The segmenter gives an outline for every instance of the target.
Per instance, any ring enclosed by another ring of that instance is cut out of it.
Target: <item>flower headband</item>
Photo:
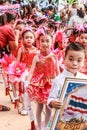
[[[22,34],[22,38],[26,32],[29,31],[33,33],[34,34],[33,30],[31,30],[33,29],[29,27],[25,27],[22,31],[21,36]]]
[[[36,35],[37,35],[37,39],[38,39],[40,35],[45,35],[47,33],[45,32],[49,30],[45,27],[41,27],[37,30]]]
[[[76,28],[76,32],[87,32],[87,23],[83,23],[85,24],[78,24]]]
[[[62,42],[67,42],[68,40],[66,35],[63,30],[59,30],[59,32],[58,30],[55,37],[55,41]]]

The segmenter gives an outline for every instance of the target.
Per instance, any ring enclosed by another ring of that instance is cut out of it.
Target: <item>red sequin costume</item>
[[[19,63],[20,62],[21,62],[25,64],[27,66],[25,67],[29,69],[27,70],[29,70],[32,64],[32,61],[34,57],[38,52],[38,49],[37,48],[33,46],[30,48],[26,50],[23,46],[20,48],[18,49],[21,49],[21,54]],[[15,85],[18,90],[19,88],[19,95],[21,95],[21,93],[24,93],[24,89],[21,85],[20,83],[20,85],[16,86],[18,85]],[[17,80],[16,76],[12,76],[12,75],[9,77],[11,82],[13,82],[17,81]],[[17,84],[17,83],[16,82],[16,84]]]
[[[44,56],[40,54],[38,54],[39,61],[37,62],[35,70],[32,78],[31,81],[30,85],[28,89],[29,93],[29,96],[40,103],[46,103],[47,99],[48,98],[51,87],[52,81],[56,75],[56,68],[57,64],[56,60],[57,58],[55,54],[51,53],[47,56]]]
[[[32,64],[33,57],[38,53],[38,51],[36,47],[32,46],[29,50],[26,50],[23,46],[22,50],[24,51],[22,51],[20,61],[24,63],[25,63],[27,68],[30,69],[30,68]]]

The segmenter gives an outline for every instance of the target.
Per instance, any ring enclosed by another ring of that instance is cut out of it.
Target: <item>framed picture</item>
[[[60,95],[59,99],[63,102],[63,105],[61,109],[57,110],[55,110],[55,112],[51,122],[49,126],[49,130],[87,130],[87,81],[86,79],[66,78],[61,92]]]

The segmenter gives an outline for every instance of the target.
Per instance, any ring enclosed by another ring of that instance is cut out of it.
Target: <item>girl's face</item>
[[[15,29],[15,33],[17,31],[19,31],[19,40],[21,37],[21,33],[24,28],[25,28],[25,24],[20,24],[16,25]]]
[[[76,75],[77,72],[83,67],[85,60],[85,55],[84,51],[81,51],[69,50],[64,60],[64,63],[67,70],[75,75]]]
[[[81,34],[79,38],[79,42],[82,43],[87,49],[87,33],[82,33],[84,34]]]
[[[39,40],[40,48],[42,54],[45,55],[49,53],[52,45],[52,37],[49,35],[41,35]]]
[[[31,47],[34,42],[35,38],[33,33],[29,31],[25,32],[25,33],[23,37],[23,43],[25,47]]]
[[[18,25],[17,24],[15,28],[17,31],[18,29],[21,34],[21,31],[25,28],[25,24],[19,24]]]

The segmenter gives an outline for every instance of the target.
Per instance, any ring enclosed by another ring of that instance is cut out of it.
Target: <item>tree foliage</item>
[[[74,4],[72,3],[79,1],[77,0],[62,0],[65,2],[69,4],[70,5]]]

